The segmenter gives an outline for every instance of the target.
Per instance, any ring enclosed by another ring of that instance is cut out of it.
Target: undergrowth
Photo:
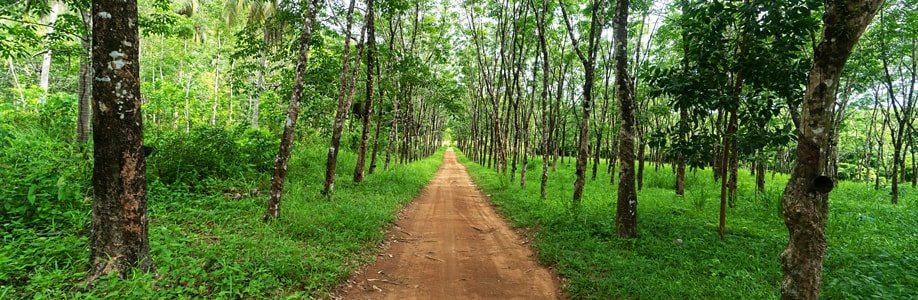
[[[376,244],[382,241],[385,227],[393,221],[398,210],[425,186],[441,163],[442,151],[429,158],[384,170],[382,166],[361,185],[351,181],[356,155],[342,150],[339,160],[335,197],[330,201],[320,195],[324,174],[325,148],[309,141],[299,141],[292,155],[280,219],[269,223],[262,222],[267,200],[271,164],[276,146],[275,138],[263,132],[247,130],[193,129],[191,133],[148,134],[148,143],[158,149],[148,160],[149,238],[156,271],[152,273],[136,273],[125,279],[110,277],[99,279],[90,288],[84,281],[88,270],[89,240],[91,154],[66,146],[73,142],[41,130],[13,130],[16,120],[8,119],[0,125],[0,178],[3,182],[0,240],[0,298],[162,298],[282,298],[325,297],[356,267],[372,259]]]

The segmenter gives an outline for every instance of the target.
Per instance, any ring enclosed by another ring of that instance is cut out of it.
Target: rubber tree
[[[828,106],[834,104],[840,76],[852,50],[880,7],[882,0],[826,0],[823,18],[823,31],[814,52],[813,61],[808,77],[802,105],[801,123],[799,128],[796,155],[796,164],[783,194],[783,218],[789,233],[788,245],[781,255],[781,263],[783,274],[781,289],[782,299],[818,299],[822,276],[821,272],[826,249],[826,223],[828,215],[828,196],[835,183],[825,174],[828,140],[824,129],[830,125],[827,114]]]
[[[633,82],[630,77],[627,66],[628,59],[627,50],[627,36],[629,4],[629,0],[618,0],[616,6],[613,22],[613,41],[616,76],[616,95],[618,99],[620,122],[621,126],[618,134],[620,166],[617,198],[616,227],[619,236],[633,238],[637,236],[637,194],[635,185],[634,158],[635,127]]]
[[[542,83],[540,95],[540,100],[542,112],[541,117],[542,131],[541,142],[542,166],[540,181],[540,199],[545,200],[547,196],[548,165],[549,157],[551,127],[547,126],[549,122],[550,113],[549,104],[549,82],[550,70],[548,48],[546,36],[546,18],[549,0],[542,0],[541,5],[536,15],[538,36],[539,40],[539,52],[542,58],[541,62],[542,66]],[[529,0],[535,11],[534,0]]]
[[[280,210],[281,198],[289,160],[293,142],[293,138],[299,113],[301,100],[304,93],[304,84],[308,67],[310,44],[312,37],[316,16],[319,4],[318,0],[312,0],[309,4],[303,24],[303,29],[299,41],[299,49],[296,66],[294,83],[282,137],[279,150],[275,160],[274,173],[272,177],[270,198],[268,202],[267,212],[264,218],[266,220],[273,220],[280,216]]]
[[[342,69],[340,75],[340,80],[338,102],[335,118],[332,127],[332,135],[330,144],[327,155],[324,185],[322,194],[328,197],[333,196],[335,178],[337,166],[337,158],[340,146],[341,135],[344,129],[344,124],[348,116],[352,101],[354,81],[360,68],[360,56],[362,51],[362,47],[358,47],[358,58],[354,60],[352,67],[351,62],[350,54],[351,38],[351,32],[353,24],[353,13],[355,0],[351,0],[346,13],[345,39],[342,57]]]
[[[362,115],[362,128],[357,160],[353,177],[354,182],[362,182],[364,179],[364,169],[366,158],[370,128],[370,119],[372,115],[373,105],[373,95],[374,91],[373,78],[375,62],[375,51],[376,45],[375,41],[374,4],[374,0],[367,0],[367,25],[366,23],[367,37],[366,56],[367,60],[366,87],[365,100]]]
[[[147,200],[140,87],[139,40],[137,22],[137,0],[93,0],[91,9],[93,20],[92,64],[94,76],[92,91],[94,156],[93,179],[93,198],[91,224],[89,281],[110,273],[116,273],[124,277],[130,274],[131,270],[151,271],[155,269],[151,256],[148,237]]]
[[[579,140],[575,173],[576,177],[574,186],[573,199],[574,206],[578,206],[581,200],[586,176],[586,164],[588,160],[590,116],[591,116],[595,66],[599,45],[600,36],[604,23],[604,0],[590,0],[590,7],[591,14],[589,31],[588,33],[586,54],[580,47],[580,42],[576,35],[563,0],[559,0],[565,24],[574,50],[584,67],[584,78],[581,103],[582,111],[579,132]],[[627,22],[624,27],[626,37],[627,35]],[[624,16],[627,20],[627,11]]]

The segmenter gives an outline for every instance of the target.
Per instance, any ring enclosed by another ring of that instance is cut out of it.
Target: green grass
[[[442,151],[430,158],[386,171],[380,170],[361,184],[354,184],[351,179],[356,155],[345,152],[340,153],[334,201],[327,201],[319,195],[324,174],[325,148],[300,147],[293,155],[280,218],[272,223],[262,223],[268,193],[264,189],[255,197],[229,197],[233,194],[266,187],[267,175],[258,175],[251,179],[208,182],[205,189],[192,189],[152,182],[149,186],[151,251],[158,270],[154,273],[137,273],[126,280],[110,277],[99,280],[91,290],[82,282],[88,269],[88,231],[83,228],[70,228],[55,235],[44,236],[27,227],[3,232],[0,248],[0,299],[15,298],[249,298],[326,297],[355,267],[373,260],[376,245],[383,240],[385,227],[394,221],[397,211],[408,202],[426,185],[441,163]],[[90,199],[84,199],[85,209],[70,211],[88,225]]]
[[[639,192],[638,217],[639,237],[631,241],[615,236],[615,201],[617,185],[610,185],[608,175],[603,172],[594,182],[588,178],[581,208],[574,210],[570,209],[575,167],[559,163],[557,172],[549,173],[548,200],[539,200],[541,161],[537,158],[530,162],[526,190],[520,189],[518,181],[510,183],[507,177],[461,157],[475,181],[488,194],[504,216],[514,224],[532,233],[540,261],[556,268],[560,275],[569,280],[564,289],[572,299],[640,298],[645,299],[758,299],[779,298],[781,274],[779,256],[787,242],[787,232],[780,215],[780,198],[788,176],[780,174],[767,176],[767,192],[759,196],[754,191],[754,180],[748,172],[741,170],[737,207],[728,209],[726,238],[722,242],[717,235],[719,204],[719,184],[714,182],[709,169],[686,175],[686,195],[682,199],[673,193],[674,175],[668,166],[656,171],[651,165],[647,165],[643,191]],[[828,228],[828,251],[824,266],[822,296],[828,299],[874,298],[891,299],[906,299],[918,296],[918,204],[918,190],[905,186],[899,206],[889,205],[888,190],[875,191],[864,184],[844,182],[831,194]]]

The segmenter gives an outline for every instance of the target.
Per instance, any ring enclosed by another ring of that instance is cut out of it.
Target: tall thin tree
[[[295,78],[291,100],[288,107],[288,111],[279,151],[275,160],[274,173],[272,179],[271,192],[266,215],[264,220],[273,220],[280,216],[280,205],[284,182],[287,171],[287,166],[292,148],[294,133],[299,113],[300,104],[304,91],[304,83],[308,67],[309,52],[316,16],[319,4],[319,0],[312,0],[307,8],[306,16],[299,42],[299,49],[297,61]]]
[[[353,63],[354,70],[351,71],[350,47],[351,45],[351,33],[353,22],[353,13],[355,0],[351,0],[346,13],[345,42],[342,57],[342,68],[340,76],[340,84],[339,89],[338,104],[332,130],[332,135],[330,145],[327,156],[325,178],[322,194],[329,197],[333,196],[335,178],[337,165],[337,158],[340,146],[340,140],[352,101],[353,83],[356,78],[359,67],[360,59],[355,59]]]
[[[625,237],[637,237],[637,196],[635,184],[634,161],[635,119],[634,96],[632,83],[627,66],[628,59],[627,50],[627,32],[629,5],[629,0],[618,0],[613,23],[614,56],[616,73],[616,92],[618,99],[621,126],[619,132],[619,151],[620,165],[617,201],[616,226],[618,235]]]
[[[562,0],[559,0],[565,23],[575,52],[583,65],[584,71],[584,81],[582,91],[582,113],[579,131],[579,140],[576,165],[576,177],[573,194],[573,201],[575,206],[579,205],[582,195],[585,182],[586,164],[588,159],[589,143],[589,129],[590,119],[593,101],[592,99],[594,80],[595,63],[599,46],[599,39],[603,24],[604,8],[604,0],[590,0],[591,13],[590,26],[588,36],[587,54],[580,49],[579,41],[575,35],[575,30],[571,23],[565,6]]]
[[[43,104],[46,102],[48,91],[49,93],[49,82],[52,59],[52,50],[49,42],[49,45],[42,56],[42,62],[39,77],[39,86],[42,90],[42,93],[39,98],[39,103]],[[52,35],[55,29],[56,20],[60,11],[64,8],[64,4],[58,1],[51,1],[51,5],[49,13],[47,16],[48,20],[48,23],[46,31],[46,36]]]
[[[542,134],[541,141],[542,167],[540,182],[540,197],[543,201],[547,196],[548,164],[550,148],[550,134],[552,129],[549,125],[550,110],[549,106],[550,101],[549,96],[549,83],[550,69],[546,35],[546,18],[549,0],[542,0],[541,7],[536,15],[540,54],[541,54],[542,74],[542,84],[540,94],[540,100],[542,112],[541,117]],[[531,5],[534,7],[534,0],[530,0]]]
[[[367,22],[366,26],[367,34],[366,59],[367,57],[366,88],[366,97],[363,109],[362,120],[362,130],[356,165],[353,177],[353,180],[358,183],[364,181],[364,169],[366,158],[370,128],[370,120],[372,115],[374,86],[373,82],[374,64],[376,45],[375,41],[374,0],[367,0]]]

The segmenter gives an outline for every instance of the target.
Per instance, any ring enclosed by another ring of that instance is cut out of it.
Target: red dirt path
[[[343,299],[556,299],[561,297],[559,280],[551,271],[539,265],[527,244],[494,210],[487,199],[474,185],[464,166],[457,162],[455,153],[450,150],[445,153],[443,164],[432,181],[417,199],[404,210],[400,219],[387,234],[388,244],[375,263],[354,274],[340,289],[339,297]]]

